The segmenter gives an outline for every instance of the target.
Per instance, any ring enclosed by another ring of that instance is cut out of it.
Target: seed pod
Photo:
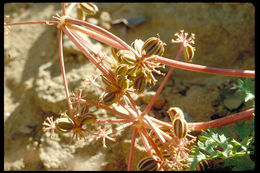
[[[146,158],[141,159],[138,164],[137,167],[137,171],[156,171],[158,169],[158,165],[157,163],[153,158],[149,157],[144,157]]]
[[[95,114],[87,113],[83,115],[82,116],[81,125],[91,124],[96,122],[97,119]]]
[[[81,7],[78,7],[77,10],[77,17],[81,20],[85,20],[85,17],[84,12]]]
[[[142,55],[148,57],[153,55],[157,55],[162,56],[164,52],[164,47],[166,44],[162,42],[159,38],[154,37],[150,37],[152,38],[147,39],[144,44],[142,48]]]
[[[170,117],[172,122],[177,118],[179,118],[184,119],[184,115],[181,109],[177,107],[173,107],[171,108],[166,112],[168,113]]]
[[[119,62],[123,64],[132,65],[134,65],[136,62],[135,54],[132,52],[128,50],[120,50],[118,53]]]
[[[116,81],[119,87],[123,90],[128,88],[129,86],[129,80],[125,77],[127,76],[119,75],[116,77]]]
[[[127,75],[128,69],[127,65],[123,64],[121,65],[119,65],[116,70],[116,72],[115,70],[116,75],[123,75],[123,76]]]
[[[102,81],[106,86],[111,87],[113,87],[113,83],[110,81],[111,80],[106,77],[107,76],[102,75],[101,76]]]
[[[196,171],[207,171],[209,167],[209,165],[207,161],[208,160],[202,160],[197,164],[196,169]]]
[[[87,3],[80,3],[80,6],[84,12],[88,15],[95,15],[96,13],[97,11],[98,13],[98,7],[93,3],[89,2]]]
[[[147,83],[146,78],[145,79],[144,75],[142,75],[138,77],[135,81],[133,86],[137,93],[139,94],[143,93],[146,87]]]
[[[138,39],[137,38],[134,42],[133,41],[131,45],[141,56],[142,48],[142,47],[144,43],[142,40]]]
[[[180,139],[185,137],[187,135],[187,131],[188,129],[186,120],[180,118],[176,118],[173,122],[172,124],[173,126],[172,131],[174,136]]]
[[[107,105],[111,105],[119,100],[119,98],[116,92],[105,92],[103,95],[103,103]]]
[[[119,62],[119,58],[118,55],[119,49],[117,49],[113,47],[111,47],[111,52],[113,56],[114,59],[118,62]]]
[[[191,62],[194,56],[194,54],[195,48],[193,47],[189,44],[186,45],[188,46],[184,46],[183,49],[183,53],[185,58],[187,62]]]
[[[59,118],[56,120],[55,121],[56,130],[62,133],[67,133],[73,129],[74,123],[70,118]]]

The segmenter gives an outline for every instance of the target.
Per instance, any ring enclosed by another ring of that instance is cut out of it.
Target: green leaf
[[[225,160],[224,165],[225,166],[233,166],[232,171],[241,171],[250,170],[254,170],[255,166],[255,164],[250,158],[247,154],[246,156],[240,157],[233,157]]]
[[[245,81],[243,81],[239,79],[237,82],[237,86],[243,95],[243,99],[242,97],[243,101],[245,101],[246,102],[250,100],[254,100],[255,99],[254,88],[254,82],[252,81],[248,78],[246,78]]]

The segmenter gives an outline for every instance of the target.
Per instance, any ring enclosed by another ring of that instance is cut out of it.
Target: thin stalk
[[[243,77],[254,78],[255,76],[255,71],[251,70],[242,70],[230,69],[226,69],[211,67],[200,65],[183,62],[178,61],[158,56],[152,56],[151,59],[152,60],[156,61],[169,66],[179,68],[185,70],[200,72],[205,73],[220,75],[229,76],[239,77]]]
[[[134,149],[136,137],[137,132],[137,128],[135,127],[133,127],[133,131],[132,135],[131,144],[129,156],[128,165],[127,170],[130,171],[131,171],[132,167],[132,163],[134,154]]]
[[[143,133],[147,139],[148,141],[151,145],[157,154],[157,156],[159,156],[161,160],[163,157],[157,146],[148,133],[145,128],[143,128],[141,129]]]
[[[95,123],[109,123],[107,122],[112,123],[119,123],[126,122],[130,122],[133,120],[125,119],[98,119],[98,121],[97,119]]]
[[[106,44],[114,47],[118,49],[125,49],[122,45],[112,39],[111,39],[107,37],[103,37],[105,36],[96,32],[85,28],[80,26],[73,25],[69,25],[69,28],[79,31],[88,35],[93,38]]]
[[[110,78],[109,72],[105,71],[105,69],[100,66],[95,57],[92,56],[85,46],[80,43],[70,31],[67,27],[67,26],[62,25],[62,27],[61,25],[63,31],[72,41],[83,53],[101,72],[107,76],[109,76]]]
[[[138,57],[140,57],[140,55],[130,46],[118,37],[102,28],[93,24],[80,20],[77,19],[67,18],[66,17],[65,21],[72,24],[84,25],[85,26],[89,29],[91,29],[105,36],[106,37],[108,37],[116,41],[126,49],[131,51]]]
[[[253,108],[245,111],[234,114],[221,118],[214,120],[213,120],[206,122],[200,122],[188,123],[188,124],[190,131],[199,131],[208,129],[210,127],[215,128],[230,124],[238,122],[243,120],[248,119],[255,116],[254,113],[254,108]]]
[[[74,112],[72,104],[70,98],[70,96],[67,83],[65,68],[64,63],[63,53],[62,40],[62,31],[60,30],[58,30],[59,40],[59,47],[60,61],[62,73],[63,81],[65,89],[66,96],[68,104],[69,109],[72,116],[73,118],[74,116]]]
[[[145,148],[148,153],[148,154],[150,157],[155,159],[156,161],[156,159],[153,154],[152,151],[152,149],[148,141],[143,133],[141,129],[143,129],[143,127],[139,127],[141,128],[138,128],[139,136],[140,136]]]
[[[29,21],[27,22],[20,22],[8,23],[4,24],[7,26],[16,25],[23,25],[30,24],[28,25],[35,24],[45,24],[52,25],[56,25],[60,22],[56,21]]]

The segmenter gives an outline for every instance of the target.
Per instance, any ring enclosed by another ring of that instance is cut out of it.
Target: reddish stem
[[[82,27],[73,25],[69,25],[68,27],[72,29],[77,30],[88,35],[93,38],[106,44],[114,47],[118,49],[125,49],[122,45],[110,38],[106,37],[103,37],[105,36],[96,32]]]
[[[67,100],[69,109],[71,113],[72,117],[74,117],[74,113],[72,104],[70,98],[70,96],[67,83],[66,76],[65,68],[64,63],[63,53],[62,40],[62,31],[60,30],[58,30],[59,40],[59,47],[60,61],[62,74],[65,90]]]
[[[31,21],[27,22],[22,22],[8,23],[4,24],[7,26],[11,25],[9,26],[14,25],[18,25],[33,24],[45,24],[52,25],[56,25],[60,22],[56,21]]]
[[[192,131],[196,131],[205,130],[209,128],[210,127],[215,128],[230,124],[238,122],[243,120],[248,119],[255,116],[254,113],[254,108],[248,110],[234,114],[221,118],[214,120],[213,120],[206,122],[200,122],[188,123],[189,129]]]
[[[255,72],[252,70],[245,70],[227,69],[223,69],[219,68],[211,67],[200,65],[188,63],[178,61],[169,59],[163,57],[157,56],[152,56],[151,59],[157,62],[174,67],[186,70],[199,72],[213,74],[228,76],[241,77],[255,78]]]
[[[134,153],[135,139],[136,141],[137,128],[135,127],[133,127],[133,130],[131,144],[130,151],[129,155],[128,166],[127,170],[130,171],[131,171],[132,167],[132,164]]]
[[[102,28],[93,24],[80,20],[77,19],[67,18],[66,17],[65,21],[70,23],[73,24],[83,25],[87,27],[89,29],[91,29],[101,34],[105,37],[108,37],[116,41],[126,49],[131,51],[138,57],[141,55],[138,55],[136,51],[130,46],[127,44],[122,40],[118,37]]]

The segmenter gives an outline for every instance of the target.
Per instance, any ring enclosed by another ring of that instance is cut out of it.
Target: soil
[[[4,36],[4,170],[126,170],[130,144],[131,144],[131,128],[114,135],[116,142],[107,141],[108,148],[103,148],[101,141],[92,144],[91,140],[70,142],[70,136],[56,134],[55,138],[50,138],[50,133],[42,133],[42,124],[46,117],[51,115],[57,117],[60,112],[67,109],[65,94],[60,68],[57,39],[57,28],[49,25],[17,25],[10,28],[11,33]],[[179,45],[171,43],[171,39],[176,37],[173,35],[183,29],[187,32],[196,34],[195,45],[196,49],[193,63],[214,67],[249,70],[255,70],[254,36],[254,22],[255,10],[253,4],[245,3],[163,3],[97,3],[99,13],[87,19],[109,30],[130,44],[136,39],[145,40],[159,33],[160,39],[167,44],[164,57],[175,59]],[[162,120],[169,121],[166,111],[171,107],[176,106],[181,108],[184,112],[188,121],[207,121],[248,109],[249,105],[238,101],[239,97],[234,96],[234,103],[231,110],[224,104],[227,97],[226,90],[230,89],[236,82],[237,78],[192,72],[179,69],[175,69],[171,77],[160,96],[159,104],[151,110],[150,114]],[[9,16],[8,22],[50,20],[56,13],[60,13],[60,4],[52,3],[6,3],[4,7],[4,14]],[[84,79],[91,74],[97,75],[101,74],[89,61],[84,59],[80,52],[64,37],[65,68],[71,92],[84,84]],[[135,100],[142,110],[147,103],[147,98],[156,91],[163,77],[157,74],[158,83],[154,86],[150,86],[141,98]],[[138,139],[137,141],[133,165],[134,170],[139,159],[146,155],[141,143]],[[97,49],[111,56],[108,46],[86,37]],[[97,99],[102,92],[90,86],[85,92],[92,99]],[[108,118],[112,116],[103,110],[94,109],[90,110],[102,118]],[[132,19],[131,27],[122,23],[112,24],[115,19]],[[169,67],[161,70],[166,73]],[[183,56],[180,61],[185,61]],[[229,98],[233,96],[231,91]]]

